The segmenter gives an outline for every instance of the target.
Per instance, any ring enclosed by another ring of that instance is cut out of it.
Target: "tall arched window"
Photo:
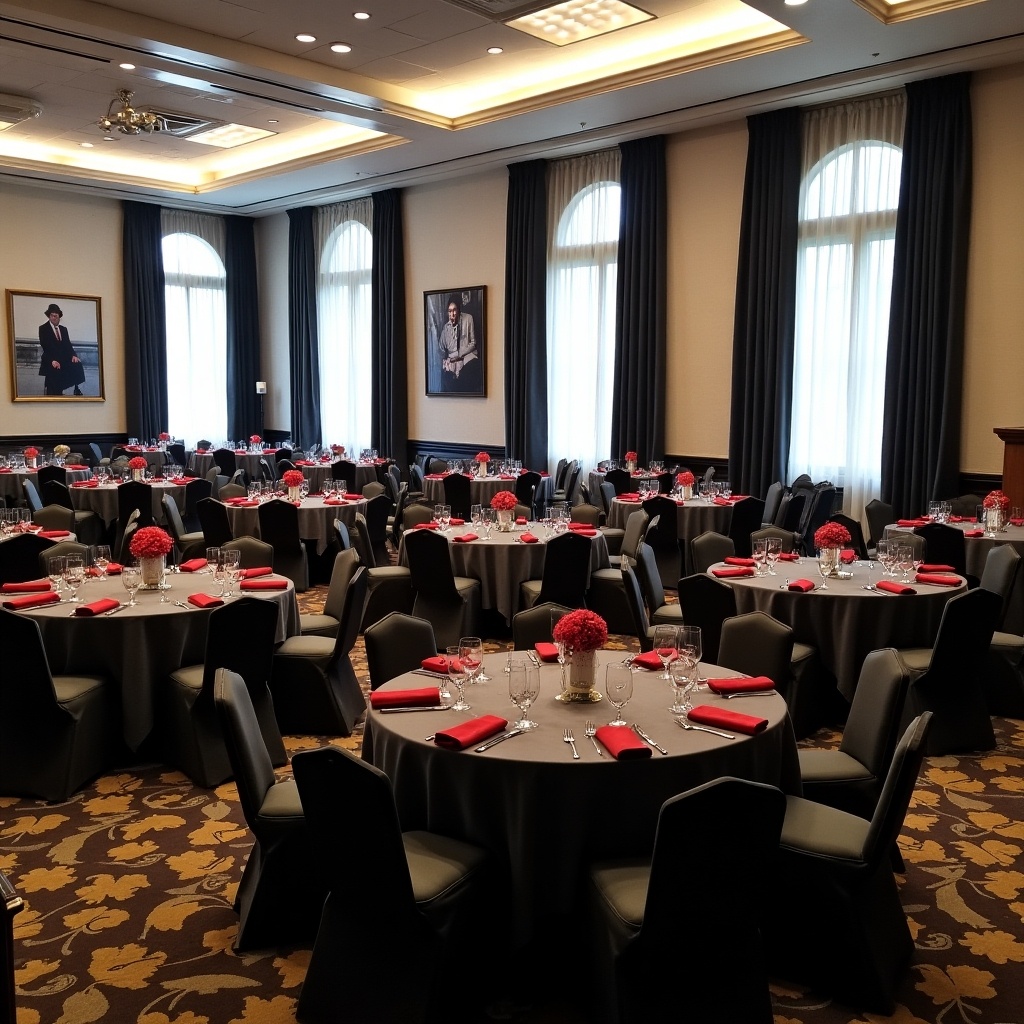
[[[372,380],[371,307],[372,235],[372,199],[363,199],[318,209],[315,231],[320,259],[318,285],[318,314],[321,426],[323,444],[341,443],[353,453],[370,446]]]
[[[808,112],[804,124],[804,176],[801,192],[789,479],[808,472],[815,480],[829,479],[844,488],[844,512],[861,519],[865,503],[880,493],[882,424],[891,283],[902,152],[903,98],[900,94]]]
[[[584,465],[592,465],[609,455],[611,439],[611,410],[614,378],[616,280],[620,198],[618,149],[553,163],[549,168],[548,335],[548,393],[549,461],[552,465],[561,457],[580,459]]]
[[[178,211],[163,211],[164,236],[162,242],[165,285],[167,341],[168,431],[190,444],[202,437],[217,442],[226,439],[227,423],[226,384],[226,275],[224,261],[224,225],[220,218]]]

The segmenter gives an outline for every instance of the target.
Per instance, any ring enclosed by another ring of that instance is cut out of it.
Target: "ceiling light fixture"
[[[121,89],[111,102],[106,115],[98,120],[97,125],[107,132],[115,130],[127,135],[137,135],[144,132],[151,133],[166,130],[164,119],[160,115],[147,111],[138,111],[132,108],[131,103],[133,92]],[[120,108],[114,109],[119,102]]]
[[[300,33],[295,36],[296,40],[302,43],[311,43],[316,42],[316,38],[314,35],[306,33]]]
[[[333,52],[341,54],[342,53],[351,53],[352,47],[348,44],[340,42],[335,43],[331,44],[330,48]]]
[[[493,47],[488,47],[486,52],[491,55],[495,55],[503,53],[503,48],[498,46],[491,46]]]
[[[135,64],[125,62],[119,64],[119,68],[123,70],[128,70],[128,71],[137,69]]]
[[[357,20],[369,20],[371,16],[368,12],[354,12],[353,17]]]
[[[508,26],[553,44],[562,46],[651,20],[654,16],[621,0],[592,0],[584,4],[577,0],[566,1],[530,13],[505,22]]]
[[[8,94],[0,94],[0,131],[6,130],[23,121],[39,117],[42,112],[42,106],[27,98]]]

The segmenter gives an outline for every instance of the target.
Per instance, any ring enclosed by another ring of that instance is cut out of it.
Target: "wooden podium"
[[[1002,489],[1009,499],[1011,506],[1024,506],[1024,427],[1017,428],[994,428],[994,433],[1004,442],[1003,472]]]

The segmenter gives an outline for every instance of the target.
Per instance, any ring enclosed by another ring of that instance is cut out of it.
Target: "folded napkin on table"
[[[60,597],[57,593],[49,592],[51,593],[33,594],[12,598],[3,602],[2,606],[6,609],[15,611],[60,602]]]
[[[336,498],[324,498],[322,502],[326,505],[338,506],[342,505],[346,505],[349,503],[344,500]]]
[[[959,576],[953,575],[936,573],[918,572],[915,577],[916,581],[920,583],[944,586],[958,586],[962,582]]]
[[[5,593],[30,593],[47,592],[53,590],[50,581],[46,579],[28,581],[5,583],[0,588],[0,592]]]
[[[984,536],[984,529],[976,529],[974,530],[968,530],[964,532],[964,538],[973,538],[980,537]]]
[[[809,592],[815,590],[815,585],[813,581],[804,578],[792,581],[788,585],[787,589],[791,591],[804,592]]]
[[[80,464],[65,464],[65,470],[85,470],[90,467]]]
[[[311,466],[316,464],[309,460],[295,460],[293,464],[296,466]]]
[[[70,536],[70,531],[64,530],[40,530],[37,534],[41,537],[49,539],[61,538]]]
[[[934,563],[923,563],[918,566],[918,573],[955,573],[956,571],[954,566],[946,564]]]
[[[187,599],[190,604],[200,608],[206,608],[215,607],[225,604],[221,598],[203,593],[190,594]]]
[[[452,537],[453,542],[469,542],[478,539],[478,535],[474,533],[470,532],[461,535],[457,535]]]
[[[460,526],[465,525],[465,520],[461,518],[451,517],[449,522],[451,526]]]
[[[421,660],[421,668],[428,671],[444,674],[448,673],[448,658],[444,655],[436,655],[432,657]]]
[[[519,536],[520,542],[525,543],[538,543],[538,538],[534,535],[530,533],[524,533]]]
[[[363,500],[363,495],[360,493],[350,492],[346,492],[341,496],[345,499],[350,502]]]
[[[239,576],[243,579],[253,579],[274,574],[272,567],[266,566],[264,567],[257,567],[242,569]]]
[[[431,473],[425,475],[425,479],[436,480],[443,480],[446,474]]]
[[[729,506],[734,503],[732,499],[728,499],[720,496],[716,496],[713,500],[714,504],[722,506]]]
[[[286,589],[289,581],[285,579],[276,580],[272,579],[243,579],[240,584],[240,589],[245,590],[275,590]]]
[[[853,549],[845,548],[841,550],[840,559],[845,564],[850,564],[857,560],[857,552]]]
[[[687,717],[692,722],[736,732],[741,732],[752,735],[763,731],[767,726],[769,720],[732,711],[728,709],[709,705],[698,705],[688,712]]]
[[[875,584],[875,589],[898,595],[913,595],[917,593],[912,587],[892,580],[884,579]]]
[[[421,688],[394,690],[377,690],[370,693],[370,703],[372,708],[377,709],[383,708],[433,706],[440,704],[439,687],[425,687]]]
[[[520,516],[521,517],[516,517],[515,521],[515,525],[526,525],[528,518]]]
[[[754,567],[756,564],[754,559],[750,557],[736,556],[727,556],[724,560],[724,564],[735,566]]]
[[[652,748],[646,743],[628,726],[618,726],[606,725],[596,729],[596,739],[618,760],[649,758],[652,754]]]
[[[500,474],[499,478],[503,480],[512,480],[516,479],[516,475],[504,473]]]
[[[558,653],[557,644],[549,642],[538,642],[533,646],[537,655],[542,662],[553,662],[557,661]]]
[[[109,562],[104,573],[108,576],[119,575],[122,571],[123,567],[121,563],[113,562]]]
[[[626,492],[616,496],[616,500],[622,501],[637,502],[641,501],[639,493],[631,492]]]
[[[928,525],[931,521],[930,519],[922,517],[918,518],[912,519],[901,519],[897,520],[897,525],[903,527],[915,527]]]
[[[715,577],[722,578],[750,577],[755,576],[755,569],[748,567],[729,566],[724,568],[713,568],[711,571]]]
[[[781,552],[778,557],[780,561],[795,562],[799,561],[800,555],[795,552]]]
[[[14,472],[8,467],[0,467],[0,473],[9,473]]]
[[[83,605],[78,606],[75,610],[75,617],[88,617],[102,614],[120,606],[120,602],[112,598],[103,598]]]
[[[1010,518],[1009,522],[1011,525],[1019,527],[1019,526],[1024,525],[1024,519],[1018,518]]]
[[[586,537],[593,537],[597,535],[598,531],[596,528],[591,527],[576,530],[574,533],[579,536]]]
[[[186,560],[179,565],[179,570],[183,572],[193,572],[198,571],[207,567],[208,563],[207,559],[198,557]]]
[[[94,479],[73,482],[71,486],[75,488],[93,488],[99,486],[99,481]]]
[[[950,514],[948,518],[948,523],[975,522],[975,516],[965,516],[953,514]]]
[[[709,689],[716,694],[723,695],[738,693],[769,692],[775,689],[773,681],[768,676],[755,676],[753,677],[718,678],[707,680]]]
[[[570,530],[593,529],[592,525],[584,522],[576,521],[570,521],[568,524],[568,529]]]
[[[483,715],[447,729],[439,731],[435,734],[435,744],[447,749],[463,749],[480,742],[504,730],[508,723],[506,719],[491,715]]]
[[[414,524],[414,529],[426,529],[435,530],[439,529],[440,524],[435,521],[430,521],[428,522],[422,522]]]
[[[632,662],[632,666],[639,666],[646,669],[659,670],[662,668],[662,662],[655,651],[650,651],[635,656]],[[673,648],[669,661],[670,663],[678,659],[678,651]]]

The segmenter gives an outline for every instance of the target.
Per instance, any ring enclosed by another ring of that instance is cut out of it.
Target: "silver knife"
[[[518,728],[502,733],[492,738],[481,745],[474,748],[475,752],[483,752],[503,741],[507,739],[521,734],[524,731]]]
[[[635,723],[633,723],[633,729],[642,740],[650,745],[664,755],[668,755],[668,751],[655,741],[648,735]]]
[[[718,694],[725,699],[732,699],[742,697],[753,697],[769,695],[774,695],[778,692],[773,689],[771,690],[749,691],[742,691],[725,694]]]
[[[120,604],[115,608],[110,610],[104,613],[105,616],[110,616],[129,606],[126,604]]]
[[[449,677],[447,673],[436,672],[424,669],[413,669],[410,674],[421,675],[436,679],[443,679],[447,680]]]
[[[443,704],[438,705],[389,707],[375,709],[380,714],[410,712],[433,711],[441,711],[450,709],[451,705]]]

